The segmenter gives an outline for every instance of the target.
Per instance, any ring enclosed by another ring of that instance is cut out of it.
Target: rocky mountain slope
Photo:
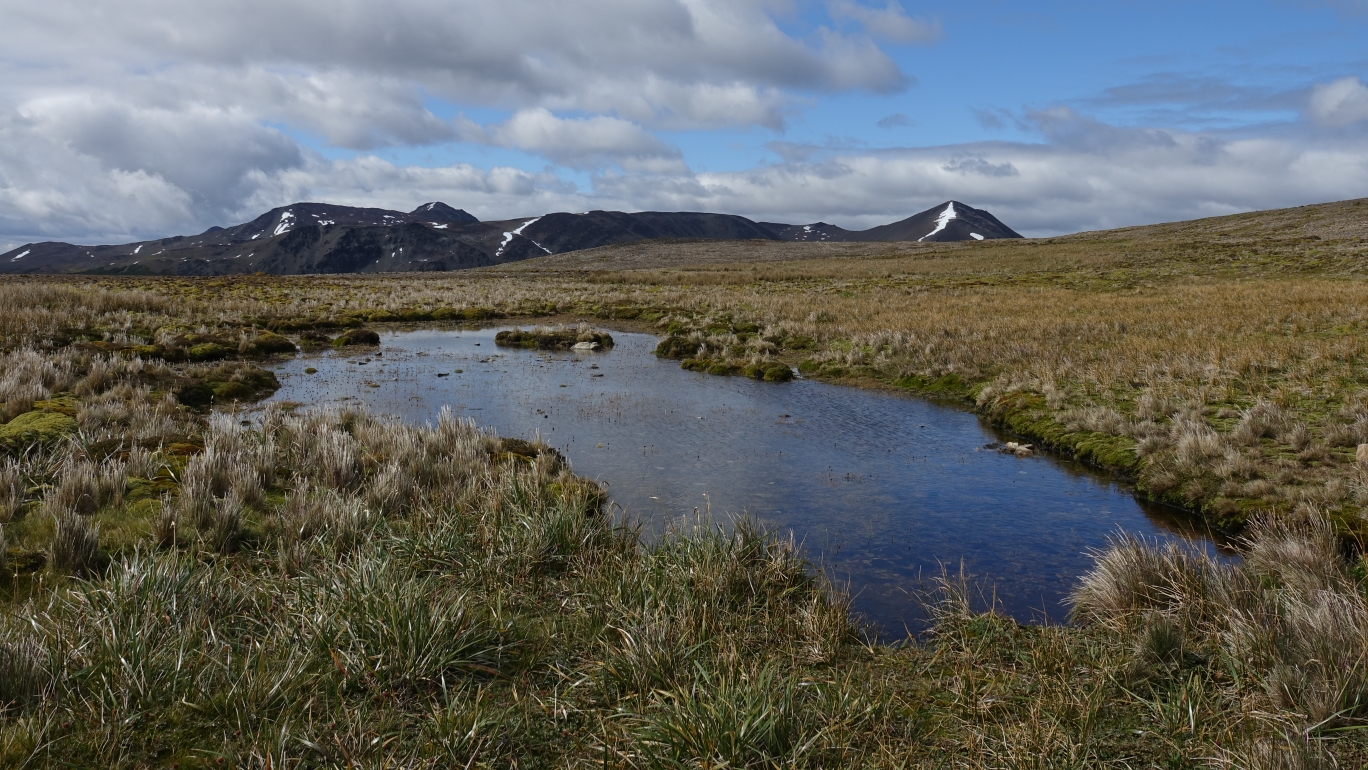
[[[620,243],[666,238],[791,241],[932,241],[977,240],[1021,237],[987,212],[952,201],[896,223],[863,231],[850,231],[823,223],[804,225],[758,223],[741,216],[685,212],[615,212],[557,213],[517,220],[482,222],[468,213],[439,202],[425,204],[408,213],[316,203],[299,203],[274,209],[249,222],[226,228],[214,227],[200,234],[118,245],[84,246],[58,242],[31,243],[0,256],[0,273],[63,273],[217,275],[262,272],[279,274],[432,271],[450,271],[492,265]]]

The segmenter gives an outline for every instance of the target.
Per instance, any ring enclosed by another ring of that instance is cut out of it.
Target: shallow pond
[[[318,407],[352,402],[417,423],[433,420],[444,405],[505,436],[530,438],[537,433],[566,455],[576,473],[606,483],[615,504],[644,522],[648,532],[699,508],[720,517],[743,511],[798,537],[812,558],[852,591],[856,607],[891,637],[920,626],[924,615],[916,594],[944,569],[983,580],[1003,609],[1019,619],[1060,621],[1065,617],[1064,597],[1091,562],[1086,553],[1119,531],[1190,540],[1203,549],[1216,546],[1178,520],[1138,503],[1127,489],[1075,464],[1040,455],[1022,459],[983,448],[1004,439],[973,414],[923,400],[802,380],[780,385],[690,372],[654,357],[654,336],[615,332],[616,347],[608,352],[556,353],[495,348],[495,329],[408,331],[384,334],[380,352],[355,350],[299,357],[277,367],[282,386],[272,399]]]

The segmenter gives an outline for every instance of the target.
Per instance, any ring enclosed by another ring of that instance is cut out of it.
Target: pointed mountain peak
[[[413,217],[431,222],[446,223],[471,224],[479,222],[477,218],[462,209],[456,209],[442,202],[431,202],[419,206],[411,213]]]

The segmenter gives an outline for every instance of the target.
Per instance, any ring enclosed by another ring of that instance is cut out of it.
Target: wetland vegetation
[[[592,329],[588,325],[582,324],[575,328],[551,327],[540,327],[530,330],[516,329],[499,332],[495,337],[495,344],[502,347],[520,348],[538,350],[561,350],[580,349],[589,350],[610,349],[615,345],[612,336],[604,331]]]
[[[455,766],[780,767],[1357,766],[1367,760],[1368,619],[1362,557],[1368,484],[1356,447],[1368,442],[1367,203],[1352,202],[1046,240],[943,244],[635,244],[462,274],[307,278],[253,276],[231,279],[15,277],[0,284],[1,520],[7,605],[0,634],[0,763],[15,766]],[[929,637],[901,647],[867,645],[844,597],[808,567],[796,546],[749,523],[683,522],[655,542],[599,513],[604,494],[544,445],[500,438],[450,416],[423,429],[355,411],[295,414],[276,408],[248,426],[206,407],[253,399],[275,387],[261,361],[377,323],[478,322],[500,317],[533,323],[584,322],[652,330],[671,342],[664,354],[748,374],[781,366],[833,381],[909,390],[964,403],[1031,441],[1133,477],[1139,490],[1249,538],[1239,565],[1123,538],[1099,557],[1076,591],[1076,625],[1031,627],[996,614],[971,579],[950,575],[930,602],[937,621]]]

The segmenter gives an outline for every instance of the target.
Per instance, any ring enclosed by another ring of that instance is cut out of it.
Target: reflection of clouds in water
[[[916,622],[921,609],[906,593],[947,566],[996,581],[998,598],[1016,617],[1031,618],[1044,607],[1053,619],[1063,618],[1062,597],[1091,562],[1083,553],[1119,530],[1164,536],[1165,520],[1142,509],[1127,491],[1080,468],[1041,457],[1022,459],[978,449],[997,437],[972,414],[915,399],[803,381],[777,385],[692,373],[652,356],[655,340],[645,335],[615,333],[617,345],[611,352],[580,355],[498,350],[488,331],[417,331],[385,336],[381,357],[364,366],[346,364],[365,355],[329,353],[286,363],[276,398],[318,406],[355,396],[377,411],[419,423],[433,419],[444,404],[507,437],[539,435],[568,455],[576,472],[608,483],[613,500],[658,532],[665,522],[711,504],[714,514],[745,511],[772,525],[789,529],[857,595],[856,606],[891,631]],[[316,366],[319,374],[302,375],[305,366]]]

